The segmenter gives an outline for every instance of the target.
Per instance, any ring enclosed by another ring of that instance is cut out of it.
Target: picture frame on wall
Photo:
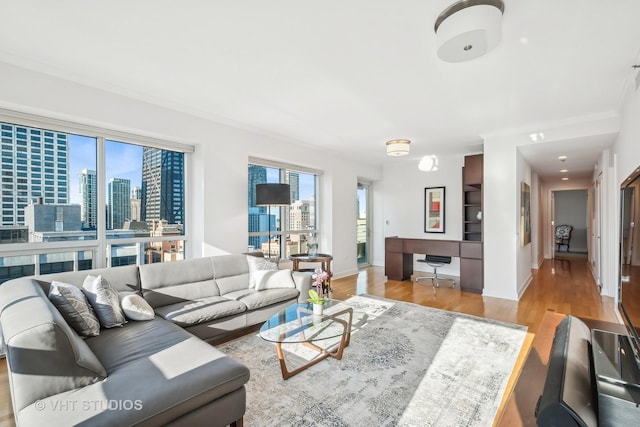
[[[520,244],[522,248],[531,242],[531,217],[530,208],[531,200],[530,202],[531,192],[530,187],[526,182],[521,182],[521,204],[520,227]]]
[[[424,233],[445,233],[445,187],[430,187],[425,188],[424,199]]]

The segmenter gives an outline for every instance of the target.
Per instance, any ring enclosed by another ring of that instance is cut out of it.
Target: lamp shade
[[[438,18],[435,25],[437,52],[438,57],[447,62],[459,62],[471,60],[484,55],[497,46],[501,38],[502,28],[502,16],[505,4],[500,0],[464,0],[454,4],[444,11]]]
[[[256,206],[281,205],[291,205],[290,184],[268,183],[264,184],[256,184]]]
[[[410,146],[410,141],[406,139],[397,139],[391,140],[386,142],[387,150],[387,155],[392,156],[401,156],[409,154]]]

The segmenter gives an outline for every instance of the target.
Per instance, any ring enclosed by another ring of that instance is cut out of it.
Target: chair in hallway
[[[419,276],[415,278],[415,282],[425,279],[431,279],[434,289],[439,287],[440,281],[450,281],[453,287],[455,287],[455,281],[452,279],[439,277],[437,273],[437,269],[444,266],[446,264],[451,264],[451,256],[426,255],[424,259],[418,259],[417,262],[422,262],[427,264],[433,268],[433,275],[427,276]]]
[[[572,229],[573,227],[569,225],[560,225],[556,227],[555,238],[555,243],[557,248],[556,250],[560,251],[562,245],[566,245],[566,251],[569,252],[569,247]]]

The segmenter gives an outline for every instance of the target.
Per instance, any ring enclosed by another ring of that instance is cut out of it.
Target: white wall
[[[519,245],[518,233],[519,225],[519,199],[520,183],[516,174],[516,148],[512,137],[497,137],[486,137],[484,141],[484,178],[483,187],[484,199],[483,203],[484,239],[484,288],[483,295],[493,297],[517,300],[517,268],[516,245]]]
[[[357,177],[365,178],[373,182],[382,178],[382,169],[339,157],[323,150],[313,149],[303,145],[220,124],[201,118],[95,89],[10,65],[0,63],[0,107],[62,120],[195,145],[196,151],[188,165],[187,178],[190,184],[190,203],[187,210],[189,240],[187,250],[193,257],[224,252],[238,253],[246,251],[248,214],[246,193],[248,182],[247,164],[249,155],[322,170],[320,228],[323,234],[319,249],[334,256],[332,267],[336,278],[357,272],[356,245],[356,205]]]
[[[439,167],[437,171],[425,172],[418,170],[419,159],[414,159],[409,165],[402,161],[386,165],[383,170],[383,179],[381,183],[381,191],[384,195],[382,215],[379,221],[382,225],[383,237],[396,236],[407,238],[462,240],[462,169],[464,161],[464,155],[439,156]],[[425,187],[445,187],[445,233],[424,233],[424,191]],[[459,276],[459,259],[453,258],[451,264],[441,268],[437,272],[447,275]],[[414,262],[414,271],[430,271],[423,263]],[[424,258],[424,254],[416,254],[413,259]]]

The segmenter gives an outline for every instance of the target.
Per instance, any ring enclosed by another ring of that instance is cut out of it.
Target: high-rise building
[[[142,192],[141,188],[136,186],[131,191],[130,201],[131,221],[141,221],[141,206]]]
[[[148,147],[143,147],[141,220],[143,221],[165,220],[170,224],[184,224],[184,153],[176,152]]]
[[[131,215],[130,210],[130,180],[121,178],[111,178],[108,183],[108,229],[121,229],[125,221],[130,220]]]
[[[248,174],[248,188],[249,224],[248,228],[249,232],[267,231],[269,227],[269,219],[267,213],[267,207],[263,206],[256,206],[256,185],[267,183],[267,174],[266,167],[257,165],[249,165]],[[268,241],[268,236],[249,236],[249,246],[257,250],[261,248],[263,243]]]
[[[292,202],[300,200],[300,182],[299,184],[300,178],[299,173],[295,172],[287,171],[286,173],[287,177],[287,181],[290,186],[291,200]]]
[[[69,204],[69,191],[68,172],[69,168],[68,141],[68,135],[64,133],[11,124],[0,122],[1,148],[0,154],[2,181],[2,212],[0,225],[7,226],[25,225],[25,216],[24,211],[26,206],[36,200],[41,201],[46,204]]]
[[[97,176],[95,170],[83,169],[79,177],[79,186],[81,206],[81,220],[85,229],[96,229],[97,223],[97,190]]]

